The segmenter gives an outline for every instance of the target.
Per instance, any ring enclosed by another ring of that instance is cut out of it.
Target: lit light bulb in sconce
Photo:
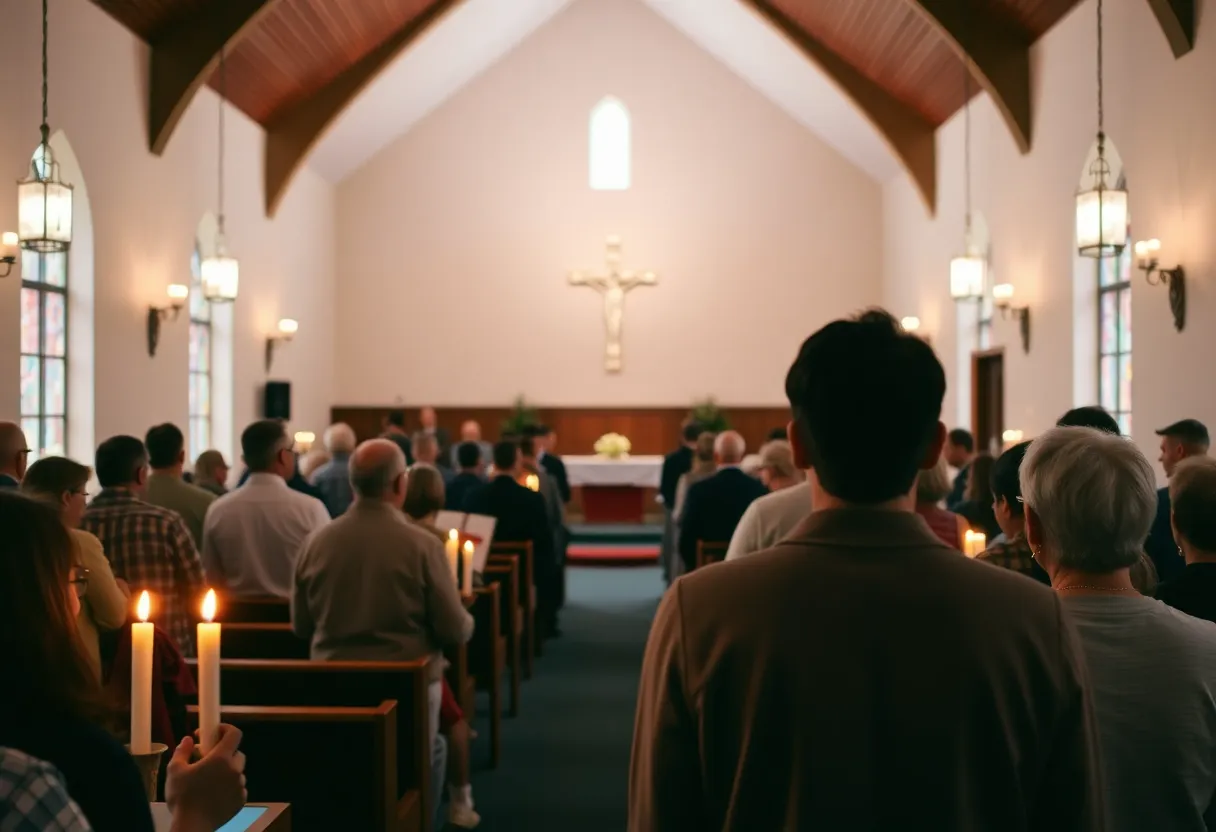
[[[1006,449],[1022,442],[1024,436],[1023,431],[1015,429],[1009,429],[1002,432],[1002,439],[1003,445]]]
[[[906,316],[901,319],[900,323],[902,328],[907,332],[915,332],[919,331],[921,323],[919,318],[915,316]]]
[[[1143,269],[1147,263],[1157,260],[1161,246],[1160,241],[1155,238],[1136,242],[1134,246],[1134,251],[1139,265]]]
[[[292,338],[298,332],[299,326],[298,321],[288,318],[284,318],[279,320],[277,327],[279,336],[286,340]]]
[[[312,448],[315,442],[316,438],[314,433],[310,431],[299,431],[294,434],[294,442],[297,451],[301,453],[308,453]]]
[[[1012,284],[1006,283],[994,285],[992,291],[993,300],[998,304],[1007,304],[1011,302],[1014,294],[1014,288]]]

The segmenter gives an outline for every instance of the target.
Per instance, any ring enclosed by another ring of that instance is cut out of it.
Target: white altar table
[[[588,523],[619,522],[641,523],[645,512],[645,489],[659,487],[663,460],[661,456],[632,456],[616,460],[590,455],[563,457],[571,487],[580,488],[585,518]]]

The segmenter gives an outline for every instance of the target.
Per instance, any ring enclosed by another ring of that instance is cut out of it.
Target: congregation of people
[[[685,423],[679,447],[664,459],[658,496],[667,518],[660,563],[666,584],[642,661],[629,779],[629,830],[731,829],[1198,830],[1216,828],[1216,472],[1206,426],[1187,418],[1158,430],[1165,488],[1158,489],[1153,465],[1101,407],[1077,407],[1037,438],[994,451],[940,422],[946,375],[931,347],[879,310],[827,325],[805,341],[785,381],[792,417],[750,457],[742,434]],[[537,424],[491,445],[470,420],[453,441],[424,407],[415,431],[394,411],[380,436],[360,442],[349,424],[330,425],[319,448],[300,453],[280,420],[255,421],[242,432],[240,486],[227,490],[233,466],[214,449],[187,463],[183,431],[169,423],[100,443],[91,466],[61,456],[34,460],[18,424],[0,422],[0,639],[10,673],[0,693],[0,793],[37,790],[45,829],[152,830],[144,786],[121,740],[121,702],[130,680],[132,600],[145,589],[155,596],[157,674],[188,699],[199,598],[208,587],[229,598],[272,596],[290,604],[290,625],[315,661],[408,661],[429,657],[426,693],[433,806],[453,827],[476,827],[469,747],[475,736],[445,675],[445,650],[469,642],[475,627],[445,554],[441,510],[493,516],[496,538],[532,544],[537,623],[543,638],[560,638],[570,484],[550,429]],[[225,724],[218,743],[201,755],[171,701],[154,712],[157,734],[172,740],[164,791],[176,830],[218,830],[247,799],[241,731]],[[963,555],[976,533],[988,541],[984,551]]]
[[[45,457],[28,464],[31,451],[18,424],[0,421],[0,639],[14,673],[0,695],[0,794],[10,807],[6,776],[15,771],[56,786],[61,816],[88,819],[70,829],[151,830],[151,814],[133,763],[121,744],[122,702],[129,701],[133,600],[144,590],[156,598],[155,672],[175,694],[156,698],[154,735],[175,747],[164,790],[177,830],[218,829],[245,801],[241,731],[224,725],[223,740],[196,761],[182,703],[196,692],[186,662],[194,656],[200,599],[208,588],[227,598],[278,598],[290,604],[291,627],[316,661],[411,661],[427,657],[432,804],[437,810],[446,791],[446,822],[460,829],[479,825],[470,782],[470,743],[475,736],[444,674],[444,651],[470,642],[475,627],[443,548],[448,532],[434,526],[438,512],[446,507],[496,518],[496,539],[532,544],[540,636],[557,637],[566,531],[563,511],[571,490],[550,429],[537,424],[486,449],[477,422],[466,422],[455,445],[434,423],[434,409],[422,408],[419,430],[407,435],[401,412],[390,413],[382,436],[359,443],[350,425],[334,423],[324,433],[322,449],[300,455],[281,420],[254,421],[241,435],[242,472],[235,489],[226,488],[231,468],[220,451],[205,450],[189,469],[183,432],[173,424],[154,425],[143,438],[116,435],[97,446],[92,468],[66,457]],[[529,474],[541,483],[535,492],[524,484]],[[89,484],[95,478],[101,489],[90,501]]]

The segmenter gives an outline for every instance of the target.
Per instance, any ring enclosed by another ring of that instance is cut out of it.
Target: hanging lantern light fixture
[[[218,150],[218,187],[217,230],[213,249],[206,253],[200,264],[200,282],[203,295],[206,300],[213,303],[231,303],[237,298],[239,287],[239,262],[228,254],[225,233],[224,198],[224,166],[225,152],[224,115],[226,104],[226,71],[224,50],[221,46],[219,57],[220,82],[219,87]]]
[[[964,43],[963,67],[964,71],[964,109],[965,131],[964,165],[965,193],[965,224],[963,253],[953,258],[950,264],[950,288],[952,297],[957,301],[980,301],[985,292],[987,261],[983,252],[978,251],[973,238],[971,196],[971,118],[970,113],[971,91],[971,77],[970,56]]]
[[[18,183],[18,238],[21,249],[43,253],[63,252],[69,249],[72,239],[73,187],[60,181],[58,164],[55,160],[49,142],[48,96],[49,76],[48,56],[49,0],[42,1],[42,122],[40,128],[41,140],[31,162],[29,177]]]
[[[1098,70],[1097,99],[1098,124],[1097,141],[1097,154],[1089,169],[1091,180],[1089,189],[1078,193],[1076,200],[1076,232],[1079,255],[1096,259],[1117,256],[1127,245],[1128,217],[1127,191],[1110,181],[1112,171],[1105,155],[1103,67],[1103,0],[1097,0],[1097,64]]]

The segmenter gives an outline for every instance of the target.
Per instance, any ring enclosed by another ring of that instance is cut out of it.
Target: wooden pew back
[[[380,832],[399,832],[403,828],[397,817],[416,797],[399,802],[397,787],[397,702],[389,701],[373,708],[341,708],[225,706],[221,711],[222,720],[239,728],[243,733],[241,748],[244,753],[250,803],[288,802],[292,807],[293,832],[328,832],[335,829],[356,829]],[[193,720],[197,722],[197,708],[191,708]]]
[[[428,679],[429,659],[407,662],[272,660],[265,661],[224,659],[221,663],[221,693],[223,702],[238,705],[258,705],[324,707],[375,707],[387,700],[397,701],[397,771],[399,796],[417,790],[421,824],[410,828],[429,829],[432,812],[430,792],[431,739],[429,733]],[[188,663],[197,674],[197,662],[189,659]]]

